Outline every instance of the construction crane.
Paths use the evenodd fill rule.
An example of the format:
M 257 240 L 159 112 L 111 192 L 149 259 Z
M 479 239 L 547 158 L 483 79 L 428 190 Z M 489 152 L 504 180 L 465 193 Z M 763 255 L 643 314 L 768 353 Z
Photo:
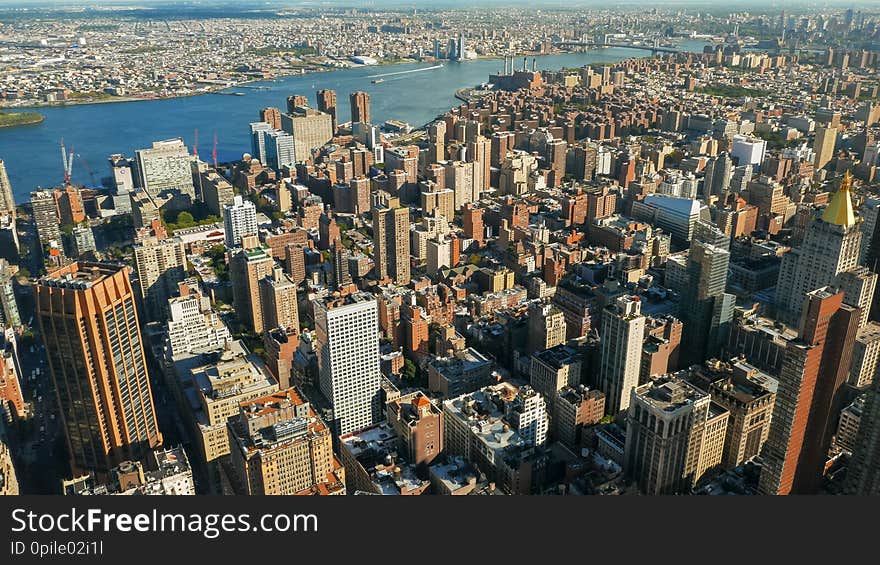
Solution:
M 74 157 L 74 154 L 71 147 L 69 155 L 62 139 L 60 144 L 62 157 L 63 172 L 64 170 L 63 181 L 65 186 L 69 186 L 71 181 L 72 166 Z
M 77 154 L 77 157 L 80 158 L 90 177 L 93 188 L 97 186 L 94 173 L 90 166 L 86 160 L 81 154 Z

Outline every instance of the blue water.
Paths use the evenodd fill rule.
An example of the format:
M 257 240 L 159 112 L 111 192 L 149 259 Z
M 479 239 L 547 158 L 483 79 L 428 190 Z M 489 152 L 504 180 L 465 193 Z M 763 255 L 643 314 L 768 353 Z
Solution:
M 455 90 L 485 82 L 489 74 L 501 70 L 502 61 L 485 59 L 461 63 L 447 62 L 439 69 L 385 76 L 382 83 L 372 85 L 370 76 L 431 67 L 434 63 L 418 63 L 376 67 L 366 67 L 285 77 L 228 89 L 246 96 L 208 94 L 184 98 L 40 108 L 46 121 L 32 126 L 0 129 L 0 156 L 5 162 L 17 203 L 28 201 L 30 190 L 58 185 L 63 177 L 59 143 L 61 138 L 75 154 L 72 182 L 93 187 L 110 173 L 107 157 L 115 152 L 133 156 L 135 149 L 149 147 L 152 141 L 182 137 L 192 150 L 195 129 L 199 131 L 198 151 L 203 159 L 209 160 L 216 133 L 218 161 L 236 160 L 250 148 L 248 123 L 259 120 L 259 109 L 268 106 L 284 108 L 287 95 L 304 94 L 314 105 L 316 89 L 331 89 L 337 92 L 340 122 L 349 121 L 348 93 L 361 89 L 370 93 L 372 121 L 377 124 L 393 118 L 419 127 L 461 102 L 454 97 Z M 575 53 L 538 57 L 538 69 L 557 69 L 648 55 L 646 51 L 621 48 L 607 48 Z M 253 86 L 268 87 L 260 91 Z M 692 48 L 689 41 L 684 47 Z

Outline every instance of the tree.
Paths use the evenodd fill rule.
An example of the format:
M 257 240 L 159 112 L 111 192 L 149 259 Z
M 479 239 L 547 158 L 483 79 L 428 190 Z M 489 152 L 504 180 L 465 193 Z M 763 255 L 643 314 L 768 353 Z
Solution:
M 403 376 L 406 380 L 411 381 L 416 379 L 417 372 L 417 368 L 415 364 L 409 359 L 405 359 L 404 362 L 403 372 Z

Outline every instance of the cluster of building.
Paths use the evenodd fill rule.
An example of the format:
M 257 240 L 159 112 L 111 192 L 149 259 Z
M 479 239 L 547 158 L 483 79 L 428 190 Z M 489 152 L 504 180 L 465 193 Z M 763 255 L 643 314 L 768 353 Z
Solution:
M 112 156 L 115 189 L 109 195 L 68 186 L 33 193 L 29 209 L 48 269 L 34 284 L 35 318 L 44 342 L 75 479 L 64 487 L 73 492 L 175 490 L 165 485 L 155 389 L 162 389 L 193 446 L 186 459 L 204 480 L 199 492 L 230 494 L 623 494 L 880 492 L 880 378 L 880 314 L 877 309 L 878 201 L 878 49 L 829 49 L 812 55 L 748 50 L 735 32 L 715 48 L 552 72 L 506 59 L 487 90 L 439 117 L 417 137 L 387 137 L 371 122 L 369 94 L 350 92 L 351 120 L 337 114 L 336 91 L 290 95 L 285 108 L 264 108 L 250 127 L 252 145 L 240 161 L 213 166 L 190 154 L 181 140 L 159 141 L 130 158 Z M 134 222 L 129 265 L 114 261 L 76 232 L 111 208 Z M 852 16 L 850 23 L 824 22 L 833 37 L 875 32 L 875 19 Z M 824 37 L 810 18 L 786 39 Z M 4 319 L 21 319 L 13 297 L 2 304 Z M 449 43 L 457 55 L 472 44 L 473 32 Z M 204 219 L 181 225 L 182 212 L 202 209 Z M 788 31 L 791 19 L 770 23 Z

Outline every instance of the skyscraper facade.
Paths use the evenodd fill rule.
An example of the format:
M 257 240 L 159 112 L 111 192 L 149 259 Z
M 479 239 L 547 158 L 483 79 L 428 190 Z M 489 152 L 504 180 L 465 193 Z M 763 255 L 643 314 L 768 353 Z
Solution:
M 186 277 L 186 256 L 183 242 L 178 238 L 160 240 L 154 236 L 143 240 L 134 247 L 135 264 L 140 292 L 148 317 L 153 320 L 158 320 L 167 316 L 167 300 L 176 294 L 178 285 Z
M 838 283 L 838 275 L 857 267 L 862 234 L 853 208 L 850 193 L 850 178 L 848 172 L 819 219 L 813 220 L 807 228 L 801 247 L 792 249 L 783 255 L 775 297 L 779 319 L 793 325 L 798 319 L 806 293 L 821 287 Z
M 379 343 L 378 306 L 375 298 L 365 293 L 355 293 L 339 299 L 325 301 L 317 300 L 313 301 L 315 321 L 317 357 L 319 372 L 319 389 L 332 406 L 333 414 L 332 429 L 336 436 L 360 430 L 380 422 L 382 414 L 380 398 L 381 393 Z
M 73 263 L 48 273 L 35 286 L 37 316 L 45 343 L 49 365 L 74 474 L 91 471 L 104 475 L 122 461 L 140 459 L 147 451 L 160 445 L 163 437 L 158 429 L 133 291 L 127 268 L 104 263 Z
M 617 298 L 615 302 L 604 309 L 602 313 L 602 323 L 599 376 L 600 388 L 606 395 L 606 412 L 611 416 L 628 409 L 632 390 L 638 385 L 640 369 L 640 358 L 645 328 L 645 317 L 641 313 L 641 305 L 639 297 L 626 295 Z
M 226 246 L 232 248 L 240 245 L 243 236 L 257 234 L 258 230 L 256 218 L 256 206 L 250 201 L 245 199 L 240 195 L 235 195 L 232 203 L 224 205 L 223 210 L 223 216 Z
M 390 197 L 381 202 L 379 198 L 373 205 L 374 258 L 377 278 L 382 279 L 390 278 L 399 284 L 405 285 L 410 282 L 410 228 L 409 209 L 401 206 L 397 197 Z
M 371 123 L 370 114 L 370 96 L 368 93 L 361 91 L 350 93 L 351 122 L 356 123 L 358 122 L 367 124 Z
M 337 99 L 336 92 L 333 90 L 324 89 L 316 91 L 317 101 L 317 109 L 320 111 L 330 115 L 332 119 L 332 128 L 334 133 L 336 132 L 338 124 L 337 105 Z

